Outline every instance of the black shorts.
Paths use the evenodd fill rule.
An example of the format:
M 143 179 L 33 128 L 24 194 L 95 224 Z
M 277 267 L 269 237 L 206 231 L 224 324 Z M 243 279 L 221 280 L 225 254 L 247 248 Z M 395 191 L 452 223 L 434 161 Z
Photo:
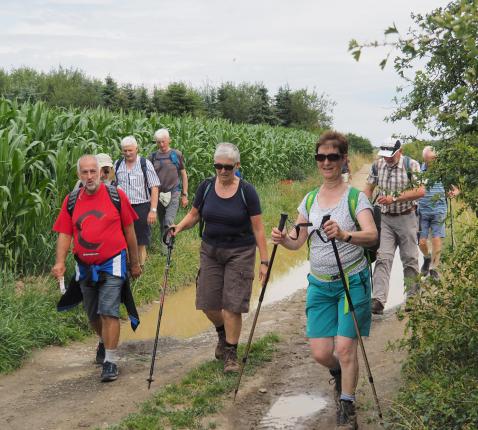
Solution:
M 146 203 L 135 204 L 131 205 L 138 216 L 140 218 L 134 222 L 134 227 L 138 245 L 150 245 L 151 239 L 151 227 L 147 224 L 147 219 L 150 209 L 150 202 L 144 202 Z

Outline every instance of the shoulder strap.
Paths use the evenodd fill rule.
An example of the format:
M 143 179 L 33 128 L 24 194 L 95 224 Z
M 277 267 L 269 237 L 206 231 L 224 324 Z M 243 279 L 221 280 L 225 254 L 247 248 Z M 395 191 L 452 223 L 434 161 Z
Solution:
M 115 206 L 119 213 L 121 213 L 121 200 L 118 192 L 116 187 L 112 185 L 107 185 L 105 184 L 108 194 L 114 206 Z
M 310 210 L 315 199 L 319 190 L 319 188 L 316 188 L 308 193 L 306 197 L 306 211 L 308 216 L 309 216 Z
M 115 164 L 115 172 L 117 175 L 117 172 L 119 168 L 119 167 L 124 160 L 124 158 L 121 158 L 117 160 Z
M 372 175 L 375 177 L 379 176 L 378 175 L 378 167 L 375 161 L 373 164 L 372 162 Z
M 171 149 L 169 159 L 170 157 L 171 162 L 176 166 L 177 170 L 179 170 L 179 159 L 177 154 L 175 150 L 173 149 Z
M 147 199 L 150 195 L 148 184 L 147 171 L 146 159 L 144 157 L 140 156 L 140 161 L 141 169 L 143 174 L 144 180 L 144 186 Z
M 412 180 L 412 175 L 411 168 L 410 163 L 411 165 L 410 157 L 409 157 L 405 155 L 402 157 L 404 158 L 405 168 L 407 175 L 408 181 L 411 182 Z
M 348 198 L 348 203 L 349 211 L 350 215 L 354 222 L 358 230 L 359 229 L 360 229 L 356 216 L 356 211 L 358 203 L 359 194 L 360 192 L 357 188 L 351 187 L 349 191 Z
M 210 190 L 212 185 L 213 185 L 215 178 L 215 176 L 211 177 L 206 179 L 207 183 L 203 194 L 201 203 L 198 209 L 199 209 L 200 214 L 201 213 L 206 197 Z
M 244 190 L 244 185 L 245 185 L 248 183 L 241 178 L 239 180 L 239 188 L 241 195 L 242 200 L 244 204 L 246 207 L 247 212 L 249 215 L 249 210 L 246 197 Z
M 155 151 L 151 153 L 149 157 L 152 164 L 154 165 L 154 163 L 156 159 L 156 157 L 157 151 Z
M 81 190 L 81 187 L 74 190 L 69 194 L 67 204 L 67 212 L 68 212 L 70 216 L 72 216 L 79 194 Z

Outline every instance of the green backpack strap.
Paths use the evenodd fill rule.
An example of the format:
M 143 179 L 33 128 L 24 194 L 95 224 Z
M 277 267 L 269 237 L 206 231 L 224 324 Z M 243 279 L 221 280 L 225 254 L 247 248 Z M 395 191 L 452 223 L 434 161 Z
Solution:
M 356 215 L 356 211 L 358 203 L 359 195 L 360 191 L 357 188 L 351 187 L 348 196 L 348 203 L 349 211 L 350 215 L 354 222 L 357 228 L 357 230 L 361 230 L 357 220 Z
M 319 188 L 316 188 L 308 193 L 306 197 L 306 203 L 305 203 L 307 215 L 309 219 L 309 216 L 311 207 L 316 197 L 319 190 Z

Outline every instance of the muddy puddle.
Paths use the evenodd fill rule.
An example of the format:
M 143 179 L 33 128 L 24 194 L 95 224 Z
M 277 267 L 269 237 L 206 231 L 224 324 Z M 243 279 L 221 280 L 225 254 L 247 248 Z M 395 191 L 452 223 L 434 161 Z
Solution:
M 327 403 L 325 397 L 303 394 L 289 396 L 283 396 L 279 397 L 259 423 L 257 429 L 270 430 L 280 429 L 283 430 L 297 430 L 301 428 L 300 423 L 309 418 L 313 415 L 319 412 L 326 407 Z
M 166 297 L 164 305 L 160 332 L 162 336 L 169 336 L 179 338 L 187 338 L 197 335 L 211 327 L 211 323 L 207 319 L 202 312 L 195 309 L 195 285 L 192 285 Z M 277 251 L 270 278 L 263 301 L 263 306 L 279 301 L 293 294 L 298 290 L 307 286 L 306 276 L 310 265 L 306 260 L 306 248 L 299 251 L 290 251 L 281 247 Z M 141 324 L 134 333 L 128 324 L 123 324 L 121 328 L 121 342 L 152 339 L 155 337 L 159 306 L 159 302 L 154 302 L 147 310 L 140 315 Z M 255 278 L 251 300 L 250 314 L 257 306 L 261 288 L 259 281 Z

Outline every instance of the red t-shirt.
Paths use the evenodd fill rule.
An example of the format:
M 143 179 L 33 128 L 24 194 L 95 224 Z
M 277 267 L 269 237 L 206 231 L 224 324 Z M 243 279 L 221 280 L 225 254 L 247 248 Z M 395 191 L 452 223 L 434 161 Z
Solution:
M 53 227 L 53 231 L 69 235 L 73 235 L 74 241 L 73 253 L 79 257 L 85 264 L 99 264 L 117 254 L 128 246 L 121 228 L 132 224 L 138 217 L 131 205 L 126 195 L 122 190 L 118 189 L 121 202 L 121 216 L 111 200 L 105 186 L 102 182 L 96 193 L 91 195 L 86 193 L 84 187 L 80 191 L 71 217 L 67 210 L 68 194 L 64 199 L 61 210 Z

